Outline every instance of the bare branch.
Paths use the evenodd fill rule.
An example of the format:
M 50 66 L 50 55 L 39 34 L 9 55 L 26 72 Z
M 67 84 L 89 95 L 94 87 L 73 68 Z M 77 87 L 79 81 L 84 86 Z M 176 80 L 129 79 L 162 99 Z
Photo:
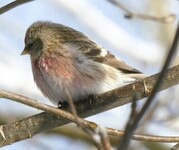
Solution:
M 131 138 L 133 140 L 145 142 L 150 142 L 167 143 L 178 143 L 179 141 L 179 136 L 168 136 L 170 135 L 166 136 L 154 135 L 143 133 L 144 134 L 134 133 Z M 58 134 L 69 135 L 77 135 L 76 138 L 79 138 L 86 141 L 86 136 L 83 136 L 78 130 L 74 130 L 75 126 L 68 126 L 64 128 L 67 130 L 62 130 L 64 129 L 63 126 L 61 130 L 61 128 L 54 129 L 47 132 Z M 105 127 L 108 134 L 108 136 L 109 134 L 112 140 L 114 136 L 115 140 L 116 138 L 120 138 L 123 137 L 125 132 L 121 130 L 115 129 L 116 128 Z
M 97 133 L 99 134 L 101 138 L 102 144 L 105 150 L 111 150 L 111 146 L 107 132 L 107 128 L 106 128 L 102 126 L 98 126 L 98 130 L 97 128 L 98 132 Z
M 134 82 L 130 84 L 106 93 L 92 97 L 75 103 L 78 114 L 82 117 L 86 117 L 117 107 L 131 102 L 134 94 L 137 95 L 137 101 L 145 97 L 149 96 L 155 84 L 159 74 L 155 74 L 143 80 Z M 68 123 L 70 118 L 66 119 L 62 117 L 51 114 L 51 113 L 44 112 L 39 114 L 38 114 L 22 120 L 5 125 L 1 126 L 0 139 L 0 147 L 9 144 L 25 139 L 30 138 L 36 134 Z M 179 82 L 179 65 L 168 70 L 163 80 L 162 84 L 158 90 L 159 91 L 163 90 L 178 84 Z M 29 102 L 30 98 L 25 97 L 6 91 L 0 90 L 0 97 L 19 101 L 23 100 L 26 104 Z M 147 88 L 149 92 L 145 93 L 144 87 L 143 82 Z M 38 106 L 40 102 L 33 103 Z M 54 107 L 50 106 L 50 109 L 55 109 Z M 64 109 L 69 111 L 69 108 Z M 93 126 L 92 124 L 89 126 Z
M 108 1 L 121 9 L 127 14 L 123 15 L 126 16 L 124 17 L 129 19 L 136 18 L 137 18 L 145 20 L 157 21 L 163 23 L 171 23 L 175 21 L 176 19 L 176 15 L 172 14 L 171 14 L 167 16 L 158 17 L 154 16 L 147 15 L 135 13 L 129 10 L 120 3 L 119 1 L 115 0 L 106 0 Z
M 74 115 L 74 119 L 75 119 L 77 124 L 85 133 L 89 135 L 97 149 L 99 150 L 103 150 L 103 145 L 101 141 L 100 139 L 99 141 L 100 138 L 99 139 L 95 137 L 97 136 L 101 137 L 99 136 L 101 135 L 97 133 L 97 135 L 96 134 L 95 130 L 96 128 L 97 127 L 93 128 L 89 128 L 89 126 L 83 123 L 79 117 L 76 111 L 76 109 L 74 105 L 74 102 L 68 89 L 65 88 L 64 91 L 66 95 L 70 109 L 73 115 Z
M 178 43 L 179 39 L 179 27 L 178 25 L 177 30 L 170 50 L 166 56 L 166 59 L 161 72 L 159 75 L 158 80 L 157 78 L 156 84 L 155 84 L 150 96 L 148 98 L 146 102 L 132 124 L 128 124 L 126 127 L 126 132 L 123 138 L 119 147 L 117 148 L 120 150 L 120 149 L 124 150 L 127 149 L 130 139 L 131 136 L 136 129 L 140 121 L 147 111 L 149 107 L 153 101 L 155 96 L 161 85 L 163 81 L 163 79 L 166 73 L 171 61 L 177 50 Z M 146 88 L 147 90 L 147 87 Z
M 133 134 L 131 137 L 131 139 L 139 141 L 148 142 L 155 142 L 170 143 L 174 143 L 179 142 L 179 136 L 163 136 L 151 135 L 137 134 Z M 107 128 L 107 131 L 109 135 L 120 137 L 123 137 L 125 133 L 125 131 L 118 130 L 110 128 Z
M 68 112 L 58 108 L 45 104 L 42 103 L 36 100 L 20 95 L 12 93 L 2 90 L 0 90 L 0 97 L 3 98 L 7 98 L 20 103 L 33 107 L 39 109 L 49 112 L 62 117 L 76 123 L 78 123 L 75 118 L 72 114 Z M 83 119 L 78 118 L 83 124 L 88 125 Z M 69 112 L 69 109 L 68 110 Z
M 34 1 L 32 0 L 17 0 L 15 1 L 14 1 L 0 8 L 0 15 L 18 6 L 26 3 L 29 2 Z

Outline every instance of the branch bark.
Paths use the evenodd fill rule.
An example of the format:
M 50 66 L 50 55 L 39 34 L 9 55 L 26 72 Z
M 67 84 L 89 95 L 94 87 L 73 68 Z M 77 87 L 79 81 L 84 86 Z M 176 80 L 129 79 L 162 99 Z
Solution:
M 94 96 L 79 102 L 75 103 L 78 114 L 82 117 L 86 117 L 97 114 L 116 107 L 132 102 L 134 95 L 137 96 L 137 100 L 139 100 L 148 96 L 149 96 L 155 84 L 158 77 L 158 73 L 142 80 L 122 87 L 105 93 L 100 95 Z M 5 125 L 0 126 L 0 147 L 19 141 L 30 138 L 34 135 L 47 130 L 66 124 L 70 122 L 69 120 L 62 117 L 51 114 L 51 113 L 44 112 L 39 114 L 26 118 L 22 120 Z M 166 89 L 178 84 L 179 82 L 179 65 L 167 70 L 167 73 L 163 79 L 163 82 L 158 91 Z M 0 97 L 2 98 L 15 99 L 13 98 L 20 95 L 12 93 L 6 91 L 5 93 L 0 89 Z M 64 109 L 69 111 L 69 108 Z M 144 90 L 147 89 L 147 92 Z

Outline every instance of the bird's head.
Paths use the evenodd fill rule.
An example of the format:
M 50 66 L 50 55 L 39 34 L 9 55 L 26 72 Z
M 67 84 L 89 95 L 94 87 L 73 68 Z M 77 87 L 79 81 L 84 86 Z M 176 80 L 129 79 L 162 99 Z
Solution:
M 45 22 L 39 21 L 34 23 L 27 29 L 25 37 L 25 47 L 21 54 L 22 55 L 28 54 L 30 55 L 32 59 L 36 59 L 36 58 L 40 57 L 41 54 L 45 51 L 53 49 L 53 45 L 56 45 L 58 41 L 56 41 L 54 40 L 58 38 L 56 38 L 58 34 L 57 34 L 55 26 L 51 23 L 49 22 Z

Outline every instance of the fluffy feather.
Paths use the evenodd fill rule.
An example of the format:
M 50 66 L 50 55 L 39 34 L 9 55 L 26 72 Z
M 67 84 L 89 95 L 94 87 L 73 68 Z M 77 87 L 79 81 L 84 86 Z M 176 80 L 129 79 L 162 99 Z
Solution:
M 111 53 L 95 43 L 86 36 L 80 32 L 73 29 L 60 24 L 53 23 L 47 22 L 36 22 L 29 27 L 26 33 L 25 42 L 27 48 L 26 53 L 30 53 L 34 79 L 37 85 L 44 95 L 50 99 L 53 103 L 57 105 L 59 101 L 67 101 L 64 90 L 66 88 L 68 89 L 74 101 L 80 100 L 84 98 L 89 95 L 96 94 L 100 94 L 124 85 L 131 82 L 135 81 L 137 79 L 145 77 L 141 72 L 129 66 L 118 58 L 112 55 Z

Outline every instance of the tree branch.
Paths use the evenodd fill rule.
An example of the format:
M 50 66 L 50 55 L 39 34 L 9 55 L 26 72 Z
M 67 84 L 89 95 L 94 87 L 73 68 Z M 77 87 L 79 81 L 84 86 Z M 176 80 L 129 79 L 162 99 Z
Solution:
M 131 11 L 121 4 L 119 1 L 115 0 L 106 0 L 108 1 L 119 8 L 125 12 L 125 13 L 124 17 L 128 19 L 138 18 L 139 19 L 147 20 L 156 21 L 162 23 L 171 23 L 175 21 L 176 19 L 176 15 L 172 14 L 165 16 L 160 17 L 148 15 L 135 13 Z
M 18 6 L 24 4 L 28 2 L 32 1 L 34 0 L 17 0 L 15 1 L 14 1 L 0 8 L 0 15 Z
M 77 111 L 80 117 L 86 117 L 103 112 L 110 109 L 126 104 L 131 102 L 134 94 L 137 95 L 137 101 L 145 97 L 149 96 L 154 86 L 159 74 L 156 74 L 142 80 L 122 87 L 105 93 L 100 95 L 94 96 L 84 100 L 75 103 Z M 0 147 L 9 144 L 32 137 L 34 135 L 47 130 L 66 124 L 70 122 L 69 120 L 62 117 L 51 114 L 51 113 L 45 112 L 38 114 L 22 120 L 5 125 L 0 126 Z M 168 88 L 178 84 L 179 82 L 179 65 L 168 70 L 158 91 L 160 91 Z M 15 100 L 18 96 L 18 99 L 24 99 L 28 97 L 21 96 L 7 91 L 0 90 L 0 97 Z M 146 94 L 144 86 L 149 90 Z M 64 109 L 69 111 L 69 108 Z M 27 99 L 30 100 L 30 98 Z
M 157 80 L 155 85 L 154 86 L 152 91 L 151 92 L 151 96 L 150 94 L 147 100 L 141 110 L 133 120 L 127 124 L 125 134 L 122 140 L 121 139 L 121 144 L 119 145 L 118 150 L 122 149 L 125 150 L 126 150 L 129 144 L 130 140 L 130 138 L 133 133 L 136 129 L 140 121 L 145 114 L 149 108 L 149 107 L 154 100 L 155 95 L 156 96 L 158 89 L 159 91 L 160 85 L 161 85 L 163 81 L 163 77 L 165 76 L 165 72 L 166 73 L 172 59 L 176 53 L 178 44 L 179 36 L 179 27 L 178 25 L 176 32 L 174 39 L 174 40 L 168 53 L 166 56 L 166 58 L 164 64 Z

